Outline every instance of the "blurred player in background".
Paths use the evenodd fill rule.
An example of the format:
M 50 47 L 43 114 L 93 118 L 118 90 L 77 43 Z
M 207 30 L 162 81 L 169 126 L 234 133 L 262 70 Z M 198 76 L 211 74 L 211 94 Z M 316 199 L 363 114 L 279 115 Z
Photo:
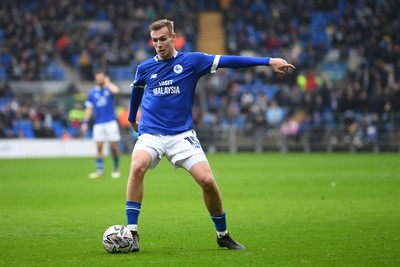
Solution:
M 293 65 L 280 58 L 261 58 L 218 55 L 210 55 L 202 53 L 189 53 L 177 52 L 174 46 L 175 36 L 173 22 L 165 19 L 152 23 L 149 28 L 151 39 L 156 51 L 157 55 L 140 64 L 137 69 L 132 86 L 129 120 L 133 128 L 140 134 L 132 153 L 131 165 L 127 188 L 127 200 L 126 204 L 127 226 L 132 232 L 135 243 L 132 251 L 139 252 L 138 218 L 141 207 L 144 186 L 143 182 L 146 171 L 150 168 L 154 168 L 163 156 L 165 155 L 175 168 L 183 168 L 188 171 L 195 180 L 202 187 L 204 201 L 217 231 L 217 242 L 220 247 L 236 250 L 245 250 L 244 246 L 232 239 L 227 230 L 226 214 L 223 208 L 221 194 L 205 154 L 193 128 L 192 111 L 193 100 L 197 82 L 201 77 L 209 73 L 215 73 L 218 68 L 243 68 L 263 65 L 269 66 L 280 75 L 284 75 L 288 69 L 294 69 Z M 142 112 L 139 123 L 136 121 L 137 113 L 140 103 Z
M 103 70 L 100 70 L 95 73 L 95 78 L 96 86 L 89 92 L 88 97 L 85 103 L 86 108 L 84 120 L 81 127 L 82 132 L 86 132 L 88 128 L 88 123 L 92 115 L 94 120 L 93 131 L 93 139 L 96 143 L 97 150 L 96 167 L 96 172 L 90 173 L 88 177 L 94 179 L 103 176 L 103 146 L 105 142 L 110 142 L 113 161 L 113 169 L 111 175 L 114 178 L 120 178 L 119 165 L 119 152 L 118 143 L 120 140 L 120 133 L 114 106 L 114 95 L 119 94 L 120 88 L 113 83 Z

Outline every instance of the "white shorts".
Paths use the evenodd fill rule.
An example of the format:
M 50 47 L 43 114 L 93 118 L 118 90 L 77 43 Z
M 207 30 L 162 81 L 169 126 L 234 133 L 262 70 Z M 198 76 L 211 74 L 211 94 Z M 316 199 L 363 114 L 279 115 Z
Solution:
M 190 130 L 176 135 L 158 135 L 146 134 L 140 135 L 134 147 L 133 151 L 144 150 L 150 154 L 152 158 L 151 169 L 155 168 L 163 156 L 165 155 L 173 166 L 177 169 L 181 167 L 189 171 L 192 166 L 197 162 L 208 161 L 194 130 Z
M 110 121 L 110 122 L 95 124 L 93 127 L 93 139 L 97 142 L 115 141 L 116 142 L 121 140 L 119 128 L 117 121 Z

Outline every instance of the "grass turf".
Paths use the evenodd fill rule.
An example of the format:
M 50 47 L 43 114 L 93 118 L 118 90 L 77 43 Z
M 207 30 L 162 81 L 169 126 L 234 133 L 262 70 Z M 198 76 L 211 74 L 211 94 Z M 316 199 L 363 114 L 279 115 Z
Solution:
M 116 179 L 106 177 L 96 180 L 87 179 L 87 175 L 94 167 L 94 159 L 86 158 L 38 159 L 12 159 L 0 160 L 0 266 L 247 266 L 400 266 L 400 163 L 398 154 L 268 154 L 209 154 L 210 163 L 221 189 L 228 220 L 228 226 L 232 236 L 247 247 L 247 251 L 230 251 L 218 248 L 212 222 L 203 204 L 200 188 L 183 169 L 176 170 L 164 159 L 155 170 L 148 172 L 145 181 L 145 195 L 139 222 L 141 249 L 139 253 L 109 255 L 102 249 L 101 238 L 106 227 L 115 224 L 125 224 L 125 189 L 130 160 L 128 156 L 121 157 L 121 168 L 124 178 Z M 111 159 L 106 159 L 105 166 L 110 171 Z

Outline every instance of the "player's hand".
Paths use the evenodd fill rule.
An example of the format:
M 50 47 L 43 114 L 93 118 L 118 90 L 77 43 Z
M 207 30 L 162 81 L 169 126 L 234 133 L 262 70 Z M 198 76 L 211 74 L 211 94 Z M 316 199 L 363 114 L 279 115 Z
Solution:
M 136 122 L 131 122 L 131 125 L 133 129 L 137 132 L 138 132 L 138 123 Z
M 105 84 L 108 85 L 110 84 L 111 80 L 109 76 L 105 76 L 104 81 Z
M 81 132 L 84 133 L 88 130 L 88 124 L 86 123 L 82 123 L 81 128 Z
M 282 76 L 284 76 L 288 71 L 293 70 L 296 68 L 291 64 L 287 63 L 287 61 L 281 58 L 270 58 L 270 66 L 273 70 L 275 72 Z

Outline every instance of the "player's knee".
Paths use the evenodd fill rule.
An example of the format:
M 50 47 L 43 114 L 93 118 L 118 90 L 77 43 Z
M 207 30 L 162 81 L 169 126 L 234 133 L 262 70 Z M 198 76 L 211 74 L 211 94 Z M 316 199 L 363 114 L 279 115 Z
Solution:
M 133 174 L 137 174 L 141 176 L 143 176 L 149 167 L 149 164 L 144 160 L 138 159 L 136 160 L 132 160 L 131 167 L 131 171 Z
M 202 177 L 198 180 L 198 181 L 200 185 L 203 189 L 208 191 L 209 190 L 215 190 L 216 188 L 216 183 L 214 177 L 211 175 L 206 175 Z

